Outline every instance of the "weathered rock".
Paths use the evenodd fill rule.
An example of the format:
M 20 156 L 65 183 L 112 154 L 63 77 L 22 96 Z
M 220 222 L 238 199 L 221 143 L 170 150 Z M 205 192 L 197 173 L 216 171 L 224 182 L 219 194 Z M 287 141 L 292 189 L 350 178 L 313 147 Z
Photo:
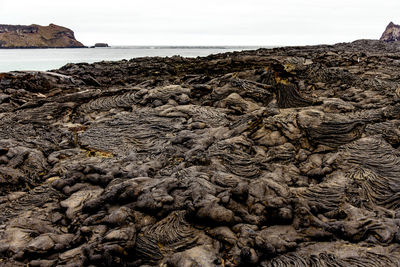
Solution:
M 390 22 L 383 33 L 380 39 L 381 41 L 392 42 L 396 41 L 400 41 L 400 26 L 395 24 L 392 22 Z
M 89 64 L 70 64 L 51 72 L 13 72 L 0 75 L 0 265 L 15 266 L 201 266 L 400 266 L 400 216 L 400 160 L 399 47 L 394 43 L 366 40 L 329 46 L 289 47 L 229 53 L 200 58 L 146 58 Z

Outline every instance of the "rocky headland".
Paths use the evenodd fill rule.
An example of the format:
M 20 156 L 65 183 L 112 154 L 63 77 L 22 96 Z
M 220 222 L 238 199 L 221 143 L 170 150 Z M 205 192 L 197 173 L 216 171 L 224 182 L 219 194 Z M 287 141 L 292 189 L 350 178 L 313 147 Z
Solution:
M 51 72 L 12 72 L 0 74 L 0 265 L 5 266 L 324 266 L 400 266 L 400 45 L 367 39 L 354 42 L 331 45 L 278 48 L 220 54 L 201 58 L 146 58 L 89 64 L 70 64 Z
M 3 48 L 80 48 L 85 47 L 84 45 L 75 39 L 74 32 L 70 29 L 53 24 L 47 26 L 43 26 L 34 24 L 29 26 L 21 25 L 10 25 L 0 24 L 0 49 Z
M 390 22 L 386 28 L 380 39 L 381 41 L 390 42 L 400 41 L 400 25 L 397 25 L 392 22 Z

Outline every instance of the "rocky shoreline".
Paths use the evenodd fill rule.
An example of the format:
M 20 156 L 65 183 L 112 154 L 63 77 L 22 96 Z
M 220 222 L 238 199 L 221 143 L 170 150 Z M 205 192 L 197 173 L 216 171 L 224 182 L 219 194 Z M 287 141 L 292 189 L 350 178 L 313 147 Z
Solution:
M 70 64 L 50 72 L 12 72 L 0 74 L 0 266 L 148 266 L 400 266 L 400 260 L 400 163 L 400 65 L 400 44 L 369 40 L 329 45 L 267 49 L 219 54 L 201 58 L 146 58 L 89 64 Z

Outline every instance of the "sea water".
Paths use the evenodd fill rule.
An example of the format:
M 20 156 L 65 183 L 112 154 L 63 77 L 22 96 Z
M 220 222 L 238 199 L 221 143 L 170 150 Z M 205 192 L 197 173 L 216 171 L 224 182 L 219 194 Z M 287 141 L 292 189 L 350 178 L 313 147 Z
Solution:
M 0 72 L 5 72 L 17 70 L 38 70 L 43 71 L 57 69 L 68 63 L 78 63 L 85 62 L 90 63 L 102 61 L 110 61 L 150 56 L 161 56 L 161 57 L 178 55 L 185 57 L 207 56 L 211 54 L 256 49 L 261 47 L 235 47 L 231 46 L 227 47 L 182 47 L 160 46 L 115 46 L 106 48 L 75 48 L 71 49 L 67 48 L 61 49 L 0 49 Z

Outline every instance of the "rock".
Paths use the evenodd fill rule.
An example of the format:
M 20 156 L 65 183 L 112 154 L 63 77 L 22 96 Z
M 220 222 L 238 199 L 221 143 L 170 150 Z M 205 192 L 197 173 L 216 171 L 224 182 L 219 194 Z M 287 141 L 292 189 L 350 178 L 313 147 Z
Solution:
M 51 267 L 55 265 L 56 264 L 56 260 L 33 260 L 29 262 L 29 266 L 36 267 Z
M 209 233 L 212 236 L 218 240 L 222 241 L 220 242 L 225 242 L 231 245 L 233 245 L 237 242 L 237 238 L 234 233 L 229 229 L 231 228 L 226 227 L 222 226 L 224 227 L 218 227 L 210 230 Z
M 210 267 L 213 266 L 223 266 L 214 253 L 212 252 L 213 250 L 206 246 L 199 246 L 176 254 L 171 257 L 167 262 L 167 266 L 174 266 L 178 267 L 179 266 L 183 267 L 198 266 Z
M 73 31 L 67 28 L 53 24 L 46 26 L 42 26 L 34 24 L 29 26 L 21 25 L 10 25 L 0 24 L 0 48 L 75 48 L 84 47 L 82 43 L 79 42 L 75 39 Z
M 93 46 L 96 47 L 108 47 L 110 46 L 106 43 L 97 43 Z
M 48 251 L 54 247 L 54 241 L 47 235 L 42 235 L 37 237 L 30 242 L 29 242 L 27 246 L 27 250 L 30 252 L 37 253 L 44 253 Z
M 400 41 L 400 26 L 395 24 L 392 22 L 390 22 L 383 33 L 380 39 L 381 41 L 390 42 Z
M 135 229 L 132 225 L 127 227 L 126 227 L 123 229 L 119 229 L 113 230 L 106 234 L 107 235 L 103 238 L 107 241 L 126 241 L 134 239 L 135 235 Z
M 47 72 L 9 72 L 0 75 L 0 265 L 13 266 L 185 266 L 400 266 L 400 181 L 400 121 L 398 44 L 374 40 L 359 40 L 351 43 L 300 47 L 287 47 L 228 53 L 199 58 L 141 58 L 111 62 L 68 64 L 60 69 Z
M 75 218 L 75 217 L 81 210 L 85 202 L 89 201 L 100 195 L 103 191 L 104 190 L 98 187 L 94 187 L 88 188 L 89 187 L 84 187 L 79 191 L 74 193 L 67 199 L 60 202 L 60 206 L 67 209 L 66 214 L 67 218 L 71 219 L 71 220 Z

